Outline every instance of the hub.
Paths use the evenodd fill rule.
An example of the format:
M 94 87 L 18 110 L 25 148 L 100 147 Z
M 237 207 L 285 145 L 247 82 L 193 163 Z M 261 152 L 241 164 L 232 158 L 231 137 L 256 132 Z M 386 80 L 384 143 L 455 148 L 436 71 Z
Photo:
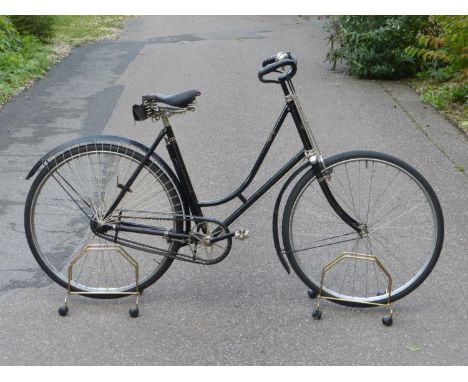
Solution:
M 367 225 L 363 224 L 360 227 L 360 229 L 359 234 L 361 238 L 364 238 L 368 236 L 369 234 L 368 228 Z
M 108 225 L 104 224 L 103 224 L 95 219 L 94 219 L 90 221 L 90 227 L 93 233 L 97 235 L 104 234 L 108 232 L 108 231 L 112 229 L 112 227 Z

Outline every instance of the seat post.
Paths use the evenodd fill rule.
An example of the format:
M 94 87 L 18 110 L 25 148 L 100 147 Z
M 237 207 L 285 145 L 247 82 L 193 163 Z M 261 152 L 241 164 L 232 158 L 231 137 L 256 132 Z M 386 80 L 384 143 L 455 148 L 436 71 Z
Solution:
M 170 126 L 170 125 L 168 116 L 164 115 L 161 116 L 161 118 L 165 129 L 166 128 Z

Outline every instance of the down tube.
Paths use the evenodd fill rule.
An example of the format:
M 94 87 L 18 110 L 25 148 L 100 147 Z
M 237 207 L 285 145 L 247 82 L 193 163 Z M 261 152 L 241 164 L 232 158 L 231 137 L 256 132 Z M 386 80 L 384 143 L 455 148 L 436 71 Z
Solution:
M 290 171 L 295 165 L 305 158 L 305 154 L 303 150 L 301 150 L 284 166 L 258 190 L 240 207 L 229 216 L 224 222 L 225 225 L 228 226 L 236 220 L 248 209 L 261 197 L 272 187 Z

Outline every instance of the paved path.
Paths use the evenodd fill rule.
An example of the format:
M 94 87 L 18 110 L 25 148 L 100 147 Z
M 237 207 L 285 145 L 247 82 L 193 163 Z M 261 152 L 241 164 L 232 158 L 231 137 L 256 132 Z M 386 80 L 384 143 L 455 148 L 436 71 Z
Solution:
M 468 208 L 467 176 L 454 169 L 455 163 L 468 167 L 468 145 L 466 139 L 432 108 L 421 103 L 411 89 L 400 83 L 355 80 L 340 72 L 331 72 L 323 61 L 326 49 L 321 22 L 315 18 L 281 17 L 140 17 L 129 22 L 120 40 L 78 48 L 37 83 L 4 107 L 0 114 L 0 312 L 0 364 L 152 364 L 308 365 L 375 364 L 468 364 L 466 311 L 468 283 L 467 228 Z M 210 268 L 176 262 L 159 282 L 147 290 L 142 298 L 141 316 L 135 320 L 126 315 L 131 300 L 99 301 L 76 297 L 71 300 L 70 315 L 62 319 L 56 313 L 64 297 L 64 290 L 49 281 L 32 258 L 23 234 L 23 206 L 31 182 L 23 179 L 41 153 L 68 139 L 92 133 L 120 134 L 150 144 L 159 127 L 148 122 L 134 128 L 130 108 L 144 93 L 157 91 L 169 93 L 194 88 L 202 91 L 197 111 L 174 120 L 175 129 L 200 199 L 217 198 L 233 190 L 245 177 L 264 142 L 284 102 L 280 88 L 261 84 L 256 77 L 261 59 L 283 49 L 296 53 L 300 67 L 294 83 L 301 88 L 300 97 L 325 155 L 361 148 L 385 151 L 410 162 L 424 174 L 438 193 L 446 219 L 446 238 L 443 252 L 434 272 L 417 291 L 395 304 L 395 325 L 390 328 L 381 326 L 381 309 L 357 310 L 324 303 L 324 318 L 318 323 L 311 319 L 312 304 L 303 285 L 295 275 L 288 276 L 275 256 L 271 233 L 271 214 L 278 187 L 238 221 L 237 226 L 249 228 L 253 236 L 245 242 L 238 242 L 226 260 Z M 285 128 L 254 185 L 259 185 L 301 146 L 292 129 Z M 233 205 L 213 211 L 213 216 L 223 218 Z M 416 345 L 421 351 L 408 350 Z

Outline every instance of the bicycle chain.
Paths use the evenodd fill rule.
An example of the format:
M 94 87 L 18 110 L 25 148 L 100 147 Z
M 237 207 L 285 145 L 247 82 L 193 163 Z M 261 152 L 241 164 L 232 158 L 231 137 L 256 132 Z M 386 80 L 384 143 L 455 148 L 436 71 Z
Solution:
M 99 237 L 131 248 L 166 257 L 181 261 L 182 261 L 205 265 L 209 265 L 217 263 L 224 259 L 230 251 L 232 239 L 227 237 L 228 245 L 224 253 L 215 259 L 211 260 L 207 260 L 196 256 L 192 249 L 192 256 L 180 253 L 177 251 L 170 251 L 138 242 L 133 240 L 120 238 L 118 235 L 98 234 Z M 227 233 L 229 232 L 228 228 L 222 223 L 213 219 L 189 215 L 184 215 L 168 214 L 172 218 L 156 217 L 145 217 L 139 216 L 119 215 L 118 220 L 127 219 L 133 219 L 157 221 L 172 221 L 177 220 L 198 222 L 215 223 Z M 190 247 L 191 243 L 189 239 L 177 249 L 179 249 L 184 246 Z M 197 240 L 197 236 L 192 236 L 193 239 Z

